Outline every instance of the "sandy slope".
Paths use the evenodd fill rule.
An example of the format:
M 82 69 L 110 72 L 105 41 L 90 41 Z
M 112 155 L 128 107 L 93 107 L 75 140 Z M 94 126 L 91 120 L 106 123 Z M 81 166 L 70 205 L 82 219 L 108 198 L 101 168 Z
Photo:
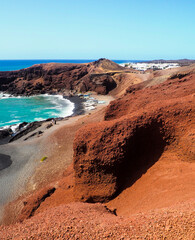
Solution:
M 130 239 L 181 239 L 191 240 L 195 238 L 194 231 L 195 218 L 194 207 L 194 202 L 191 201 L 184 204 L 175 205 L 170 208 L 165 208 L 152 211 L 151 212 L 134 214 L 127 218 L 123 217 L 118 217 L 109 212 L 100 204 L 74 203 L 66 205 L 62 205 L 56 208 L 52 208 L 25 221 L 14 225 L 6 226 L 0 226 L 0 240 L 10 239 L 18 240 L 21 239 L 34 239 L 38 240 L 43 239 L 47 240 L 54 239 L 80 239 L 84 240 L 99 239 L 119 239 L 123 240 Z
M 177 159 L 174 159 L 174 155 L 168 154 L 164 154 L 157 162 L 130 187 L 125 189 L 121 194 L 114 199 L 110 201 L 107 205 L 110 209 L 116 209 L 117 215 L 122 216 L 128 216 L 141 212 L 143 213 L 154 209 L 158 209 L 171 206 L 177 203 L 182 203 L 191 199 L 195 199 L 195 193 L 193 190 L 193 186 L 195 186 L 195 180 L 194 176 L 195 170 L 195 163 L 184 162 Z

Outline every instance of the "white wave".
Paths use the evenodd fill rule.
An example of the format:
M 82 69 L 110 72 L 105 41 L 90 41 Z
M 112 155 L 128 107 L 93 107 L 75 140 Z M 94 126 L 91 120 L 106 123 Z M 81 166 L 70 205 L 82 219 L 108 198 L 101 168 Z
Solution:
M 13 95 L 2 92 L 0 92 L 0 101 L 2 99 L 15 98 L 26 98 L 28 97 L 20 96 L 13 96 Z
M 8 125 L 1 127 L 0 126 L 0 130 L 2 130 L 10 128 L 13 132 L 14 134 L 16 131 L 16 130 L 20 124 L 19 122 L 18 124 Z M 8 123 L 9 123 L 9 122 L 8 121 Z
M 11 129 L 15 134 L 16 130 L 20 124 L 21 123 L 14 125 L 13 125 L 10 127 Z
M 5 94 L 7 93 L 0 92 L 0 99 L 3 99 L 10 98 L 11 95 L 9 94 Z
M 48 94 L 45 96 L 50 97 L 52 98 L 50 99 L 52 103 L 56 105 L 56 107 L 49 108 L 51 109 L 55 109 L 55 108 L 61 111 L 58 112 L 60 113 L 52 113 L 53 116 L 60 117 L 67 117 L 72 115 L 74 111 L 75 105 L 74 103 L 67 99 L 66 99 L 61 95 L 48 95 Z
M 41 118 L 36 118 L 33 120 L 38 121 L 42 121 L 46 119 L 39 117 Z
M 5 122 L 9 124 L 10 123 L 18 123 L 20 121 L 18 120 L 12 120 L 8 122 Z
M 10 125 L 5 125 L 7 126 L 0 127 L 0 130 L 2 130 L 6 129 L 10 127 Z
M 31 97 L 44 97 L 48 98 L 48 102 L 49 101 L 56 106 L 43 108 L 48 110 L 52 109 L 55 109 L 59 111 L 58 113 L 51 113 L 51 116 L 54 117 L 66 117 L 71 116 L 74 112 L 75 104 L 69 100 L 65 98 L 61 95 L 41 94 L 42 95 L 35 95 Z M 39 110 L 38 110 L 34 110 L 32 111 L 39 112 Z
M 67 103 L 66 107 L 62 108 L 59 114 L 59 117 L 66 117 L 71 116 L 74 112 L 75 104 L 72 102 L 66 99 L 65 100 L 68 104 Z

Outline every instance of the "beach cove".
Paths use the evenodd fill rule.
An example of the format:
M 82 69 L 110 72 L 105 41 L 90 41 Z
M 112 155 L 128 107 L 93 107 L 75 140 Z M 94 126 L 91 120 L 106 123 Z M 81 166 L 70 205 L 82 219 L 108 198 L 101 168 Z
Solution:
M 72 144 L 74 135 L 77 129 L 85 124 L 85 119 L 89 119 L 90 114 L 100 110 L 107 105 L 114 99 L 110 96 L 104 96 L 93 94 L 87 94 L 80 96 L 75 96 L 71 97 L 71 103 L 75 105 L 72 111 L 72 117 L 67 117 L 55 118 L 57 121 L 55 125 L 52 124 L 52 119 L 47 120 L 37 121 L 40 125 L 36 129 L 26 133 L 22 136 L 12 142 L 8 143 L 4 139 L 0 140 L 0 176 L 1 180 L 0 185 L 0 190 L 4 193 L 0 198 L 0 219 L 2 219 L 4 206 L 8 203 L 19 197 L 30 193 L 39 188 L 44 184 L 46 184 L 48 177 L 52 177 L 53 179 L 63 173 L 64 169 L 69 166 L 72 160 L 72 147 L 68 145 Z M 66 148 L 64 149 L 56 142 L 53 137 L 57 133 L 66 128 L 68 132 L 67 139 Z M 53 161 L 55 155 L 55 170 L 53 167 Z M 47 158 L 44 162 L 40 162 L 43 157 Z
M 74 103 L 64 98 L 60 95 L 47 95 L 49 94 L 30 96 L 31 97 L 18 96 L 14 96 L 7 94 L 0 93 L 0 107 L 1 113 L 0 124 L 0 128 L 11 125 L 16 124 L 16 125 L 23 122 L 28 122 L 39 121 L 44 120 L 50 118 L 62 117 L 66 117 L 72 115 L 74 110 Z

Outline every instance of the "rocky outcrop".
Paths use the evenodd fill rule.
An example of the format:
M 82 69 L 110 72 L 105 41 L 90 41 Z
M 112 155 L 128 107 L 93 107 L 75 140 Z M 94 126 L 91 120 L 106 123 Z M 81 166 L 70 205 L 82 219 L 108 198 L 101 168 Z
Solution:
M 10 138 L 9 142 L 12 142 L 24 136 L 30 132 L 33 131 L 42 125 L 42 122 L 33 122 L 28 124 L 28 126 L 25 122 L 21 124 L 20 123 L 18 131 L 16 131 L 16 133 Z
M 72 91 L 83 92 L 90 91 L 94 91 L 100 94 L 106 94 L 110 91 L 116 87 L 116 83 L 112 76 L 111 77 L 111 72 L 124 71 L 122 67 L 115 63 L 109 60 L 105 59 L 101 59 L 92 63 L 84 64 L 65 64 L 57 63 L 39 64 L 22 70 L 5 72 L 0 72 L 0 91 L 5 91 L 12 94 L 21 95 L 27 95 L 38 94 L 51 93 Z
M 11 129 L 9 128 L 5 129 L 1 129 L 0 132 L 0 140 L 8 137 L 13 133 Z
M 75 197 L 79 200 L 90 202 L 106 201 L 112 198 L 118 194 L 123 190 L 129 187 L 136 181 L 154 164 L 160 159 L 161 155 L 174 149 L 174 154 L 175 158 L 185 161 L 192 161 L 195 159 L 194 146 L 194 131 L 192 119 L 195 117 L 194 107 L 195 79 L 195 70 L 184 74 L 173 76 L 165 82 L 159 85 L 144 89 L 135 87 L 133 91 L 129 91 L 122 97 L 112 102 L 107 108 L 104 121 L 98 124 L 92 124 L 81 129 L 77 132 L 74 143 L 74 159 L 75 181 Z
M 45 199 L 51 196 L 55 191 L 56 190 L 55 187 L 49 187 L 44 189 L 43 189 L 36 193 L 36 197 L 35 195 L 33 199 L 30 198 L 23 201 L 24 207 L 21 212 L 20 216 L 18 218 L 21 223 L 24 219 L 26 219 L 32 217 L 37 209 L 38 209 L 42 202 L 46 200 Z

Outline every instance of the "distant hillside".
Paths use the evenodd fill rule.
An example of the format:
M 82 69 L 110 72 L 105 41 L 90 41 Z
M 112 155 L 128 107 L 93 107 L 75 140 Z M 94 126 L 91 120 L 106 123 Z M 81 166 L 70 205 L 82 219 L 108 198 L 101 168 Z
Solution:
M 156 60 L 148 61 L 146 62 L 153 63 L 177 63 L 181 66 L 187 66 L 191 64 L 195 63 L 195 60 L 187 59 L 170 60 L 158 59 L 160 60 Z

